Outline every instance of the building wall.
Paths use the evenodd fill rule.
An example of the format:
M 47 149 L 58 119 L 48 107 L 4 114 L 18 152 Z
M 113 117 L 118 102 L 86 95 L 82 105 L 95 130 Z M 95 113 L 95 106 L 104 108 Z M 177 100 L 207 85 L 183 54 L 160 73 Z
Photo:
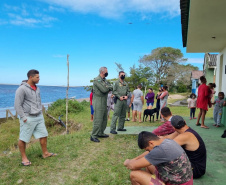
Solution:
M 209 62 L 209 59 L 208 54 L 205 54 L 204 59 L 204 63 L 203 70 L 205 71 L 203 71 L 207 80 L 207 84 L 210 83 L 216 83 L 214 77 L 214 68 L 209 68 L 209 64 L 208 66 Z
M 214 83 L 214 69 L 212 68 L 208 68 L 207 64 L 206 66 L 205 73 L 206 80 L 207 78 L 207 84 L 210 83 Z
M 217 57 L 217 62 L 216 79 L 216 86 L 217 84 L 216 91 L 216 97 L 220 91 L 224 92 L 225 96 L 226 97 L 226 67 L 225 68 L 226 64 L 226 46 L 219 54 Z M 226 127 L 226 107 L 223 108 L 223 113 L 221 123 L 225 125 Z M 221 78 L 220 76 L 221 73 Z M 225 97 L 225 101 L 226 99 Z

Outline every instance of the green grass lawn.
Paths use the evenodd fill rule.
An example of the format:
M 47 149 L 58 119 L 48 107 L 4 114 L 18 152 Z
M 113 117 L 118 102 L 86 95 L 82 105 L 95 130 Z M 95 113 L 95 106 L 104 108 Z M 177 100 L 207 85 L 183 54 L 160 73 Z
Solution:
M 48 142 L 48 148 L 49 152 L 53 152 L 58 154 L 58 156 L 45 159 L 42 158 L 41 149 L 38 140 L 32 139 L 27 149 L 27 155 L 32 164 L 31 166 L 25 167 L 20 164 L 21 162 L 20 154 L 17 147 L 19 131 L 19 124 L 18 120 L 5 122 L 0 125 L 0 184 L 36 184 L 40 185 L 49 184 L 95 184 L 112 185 L 117 184 L 119 185 L 130 184 L 129 175 L 129 170 L 124 167 L 123 164 L 124 160 L 128 158 L 132 158 L 144 152 L 137 147 L 137 135 L 110 135 L 110 137 L 106 139 L 100 139 L 101 143 L 95 143 L 90 141 L 90 134 L 92 130 L 92 123 L 90 120 L 90 110 L 88 104 L 83 111 L 78 113 L 69 115 L 69 119 L 71 124 L 71 134 L 65 135 L 64 129 L 57 125 L 48 128 L 49 133 Z M 189 109 L 186 107 L 170 107 L 173 114 L 189 117 Z M 161 124 L 159 122 L 151 123 L 148 122 L 142 123 L 127 121 L 125 126 L 157 126 Z M 212 117 L 213 110 L 211 109 L 207 112 L 207 117 Z M 110 121 L 108 121 L 108 126 L 110 125 Z

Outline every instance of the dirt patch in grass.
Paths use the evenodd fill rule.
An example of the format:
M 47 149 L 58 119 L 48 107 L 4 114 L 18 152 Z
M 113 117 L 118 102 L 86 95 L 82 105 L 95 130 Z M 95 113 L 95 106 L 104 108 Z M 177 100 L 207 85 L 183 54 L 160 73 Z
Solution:
M 172 94 L 174 95 L 169 95 L 169 97 L 167 98 L 172 99 L 183 99 L 188 98 L 186 96 L 177 94 Z

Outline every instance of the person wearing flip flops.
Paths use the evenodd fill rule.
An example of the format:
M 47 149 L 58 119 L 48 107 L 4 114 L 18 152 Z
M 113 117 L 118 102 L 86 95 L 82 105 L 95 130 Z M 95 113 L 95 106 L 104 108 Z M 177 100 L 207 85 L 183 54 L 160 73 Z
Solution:
M 23 81 L 19 88 L 16 91 L 15 100 L 15 104 L 14 106 L 16 111 L 20 117 L 19 121 L 20 123 L 20 129 L 19 140 L 18 144 L 22 159 L 21 165 L 26 166 L 32 165 L 31 164 L 26 155 L 25 148 L 26 150 L 26 145 L 30 140 L 30 139 L 33 134 L 35 138 L 40 140 L 40 142 L 43 154 L 43 158 L 51 157 L 56 155 L 58 154 L 53 153 L 49 153 L 47 149 L 47 138 L 48 134 L 42 112 L 42 107 L 40 93 L 40 89 L 36 85 L 39 81 L 39 71 L 35 70 L 30 70 L 27 74 L 28 80 Z
M 214 118 L 215 124 L 213 124 L 213 126 L 218 127 L 220 127 L 222 115 L 223 110 L 223 106 L 226 106 L 226 101 L 224 99 L 224 92 L 219 92 L 218 94 L 218 98 L 211 104 L 215 105 L 214 108 Z
M 200 78 L 201 84 L 198 89 L 198 94 L 197 103 L 196 107 L 200 109 L 200 112 L 199 112 L 196 124 L 197 126 L 201 126 L 201 128 L 208 129 L 210 128 L 208 127 L 204 124 L 206 112 L 208 111 L 208 105 L 209 105 L 211 109 L 210 99 L 209 97 L 211 93 L 211 91 L 207 85 L 206 84 L 207 81 L 206 80 L 205 76 L 201 76 Z M 201 124 L 199 123 L 200 119 L 201 117 Z

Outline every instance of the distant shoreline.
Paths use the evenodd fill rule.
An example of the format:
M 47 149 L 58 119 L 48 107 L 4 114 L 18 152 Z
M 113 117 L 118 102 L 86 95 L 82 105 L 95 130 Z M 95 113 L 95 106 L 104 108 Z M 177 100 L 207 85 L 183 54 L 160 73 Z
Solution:
M 1 109 L 0 114 L 0 123 L 4 120 L 6 120 L 6 115 L 5 117 L 6 113 L 5 111 L 8 109 L 15 115 L 15 111 L 14 107 L 8 107 L 6 108 L 0 108 Z M 90 100 L 90 98 L 82 98 L 78 99 L 74 99 L 77 100 L 79 102 L 85 101 L 89 102 Z M 42 105 L 45 105 L 43 106 L 48 107 L 49 103 L 50 104 L 54 102 L 50 102 L 48 103 L 42 103 Z M 4 115 L 4 116 L 1 115 L 5 114 Z
M 37 85 L 40 86 L 44 86 L 57 87 L 68 87 L 63 85 L 62 86 L 58 85 L 57 85 Z M 21 84 L 4 84 L 0 83 L 0 85 L 13 85 L 18 86 Z M 69 88 L 72 87 L 87 87 L 85 86 L 69 86 Z M 88 85 L 87 84 L 87 86 L 88 86 Z

